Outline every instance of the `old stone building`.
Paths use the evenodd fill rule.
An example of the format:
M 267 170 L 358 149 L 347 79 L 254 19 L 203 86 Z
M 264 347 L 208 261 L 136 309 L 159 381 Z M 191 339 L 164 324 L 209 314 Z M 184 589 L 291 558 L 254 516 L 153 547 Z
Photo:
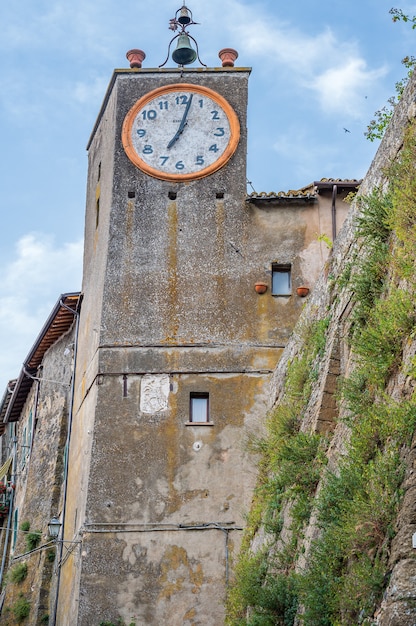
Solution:
M 293 327 L 329 253 L 329 241 L 335 238 L 349 209 L 344 196 L 357 189 L 358 181 L 322 180 L 295 192 L 246 195 L 247 92 L 250 69 L 231 65 L 208 69 L 150 69 L 138 67 L 114 71 L 88 145 L 89 156 L 82 293 L 61 296 L 30 352 L 17 381 L 11 382 L 1 402 L 3 479 L 9 504 L 3 515 L 2 543 L 4 550 L 2 574 L 27 564 L 27 576 L 20 582 L 12 574 L 3 594 L 2 620 L 12 624 L 20 603 L 29 612 L 25 623 L 91 626 L 108 623 L 218 626 L 224 622 L 224 594 L 240 542 L 255 479 L 253 461 L 246 445 L 250 435 L 259 431 L 269 405 L 271 377 Z M 49 537 L 48 524 L 53 516 L 61 526 L 58 541 Z

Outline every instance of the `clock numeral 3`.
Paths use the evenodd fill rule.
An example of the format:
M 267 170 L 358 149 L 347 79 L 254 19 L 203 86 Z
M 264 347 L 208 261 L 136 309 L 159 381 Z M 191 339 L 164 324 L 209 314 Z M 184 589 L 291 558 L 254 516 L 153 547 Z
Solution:
M 220 137 L 225 135 L 225 132 L 224 128 L 220 127 L 216 129 L 218 131 L 214 133 L 214 136 L 216 136 Z

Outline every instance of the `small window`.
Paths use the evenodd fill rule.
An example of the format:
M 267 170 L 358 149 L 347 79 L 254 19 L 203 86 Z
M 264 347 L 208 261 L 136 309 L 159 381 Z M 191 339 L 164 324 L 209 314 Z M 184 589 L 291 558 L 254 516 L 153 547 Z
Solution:
M 190 393 L 190 422 L 195 423 L 205 423 L 209 422 L 209 393 Z
M 12 550 L 14 550 L 16 544 L 18 532 L 18 523 L 19 513 L 17 507 L 14 512 L 13 519 L 13 525 L 12 546 Z
M 272 264 L 272 295 L 280 295 L 284 296 L 291 295 L 291 265 L 284 265 Z

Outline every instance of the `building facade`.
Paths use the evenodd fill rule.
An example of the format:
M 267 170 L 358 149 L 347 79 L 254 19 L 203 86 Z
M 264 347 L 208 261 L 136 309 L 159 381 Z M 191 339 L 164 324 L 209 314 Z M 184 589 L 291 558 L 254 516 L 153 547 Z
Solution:
M 41 334 L 50 341 L 37 341 L 31 352 L 38 356 L 5 393 L 2 406 L 4 463 L 10 462 L 4 480 L 14 497 L 3 533 L 5 559 L 11 568 L 24 561 L 39 579 L 34 590 L 7 584 L 2 615 L 10 616 L 21 592 L 30 604 L 27 624 L 38 624 L 45 614 L 51 624 L 89 626 L 121 619 L 124 623 L 217 626 L 223 623 L 225 592 L 241 537 L 255 479 L 253 459 L 246 442 L 260 433 L 269 405 L 271 376 L 305 300 L 329 254 L 330 241 L 338 233 L 348 209 L 344 196 L 357 189 L 358 181 L 322 180 L 296 192 L 246 195 L 247 107 L 249 68 L 224 67 L 209 69 L 133 69 L 115 70 L 88 145 L 88 173 L 82 294 L 63 295 Z M 23 520 L 41 535 L 34 552 L 24 548 Z M 58 542 L 49 541 L 47 523 L 55 515 L 62 524 Z M 53 319 L 66 312 L 66 324 L 57 331 Z M 46 479 L 54 488 L 36 489 Z M 53 545 L 57 558 L 47 560 Z

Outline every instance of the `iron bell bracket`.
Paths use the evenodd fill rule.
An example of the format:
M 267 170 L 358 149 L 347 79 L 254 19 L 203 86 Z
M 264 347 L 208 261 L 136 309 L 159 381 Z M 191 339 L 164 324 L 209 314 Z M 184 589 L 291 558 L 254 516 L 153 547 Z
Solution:
M 189 33 L 186 29 L 187 26 L 196 25 L 200 25 L 193 20 L 192 11 L 185 6 L 185 3 L 181 8 L 177 10 L 174 18 L 169 21 L 169 29 L 175 31 L 180 29 L 180 32 L 175 35 L 171 40 L 168 47 L 168 51 L 166 59 L 162 64 L 157 67 L 161 68 L 165 66 L 169 59 L 172 43 L 182 35 L 185 35 L 194 42 L 196 49 L 197 59 L 202 66 L 207 67 L 207 65 L 203 63 L 200 57 L 198 44 L 195 38 L 189 34 Z

